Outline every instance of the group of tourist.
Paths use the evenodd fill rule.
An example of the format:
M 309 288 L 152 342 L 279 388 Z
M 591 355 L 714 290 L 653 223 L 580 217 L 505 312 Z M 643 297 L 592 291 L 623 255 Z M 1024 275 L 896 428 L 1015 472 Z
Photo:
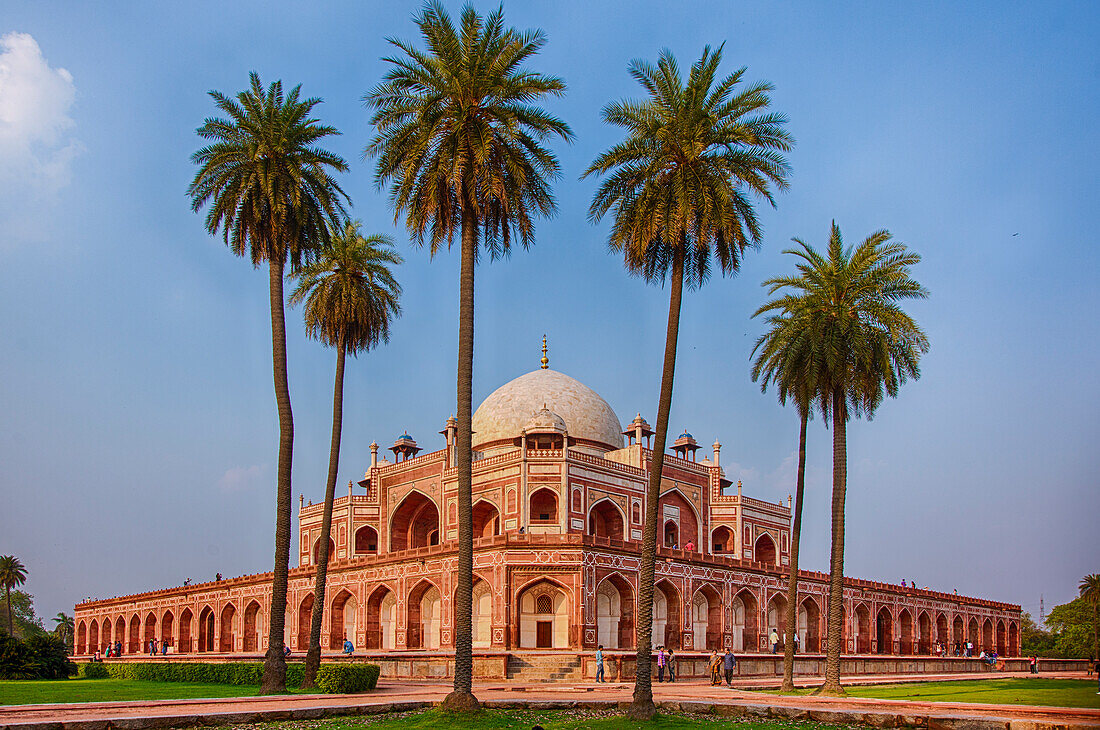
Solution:
M 720 655 L 716 649 L 710 659 L 709 666 L 711 681 L 711 686 L 717 686 L 722 683 L 723 673 L 727 687 L 732 687 L 732 679 L 734 670 L 737 665 L 737 660 L 728 646 L 724 655 Z
M 715 649 L 708 663 L 708 667 L 712 686 L 721 685 L 723 676 L 728 687 L 732 685 L 733 672 L 737 665 L 737 661 L 731 649 L 727 648 L 723 656 Z M 674 650 L 660 645 L 657 649 L 656 665 L 658 682 L 664 682 L 667 673 L 667 682 L 674 682 L 676 675 L 676 658 Z M 601 643 L 597 647 L 595 655 L 596 669 L 596 683 L 606 683 L 603 651 L 604 647 Z
M 780 633 L 774 628 L 772 628 L 769 634 L 769 642 L 771 645 L 771 654 L 777 654 L 784 646 Z M 800 645 L 800 640 L 798 632 L 796 630 L 793 635 L 793 643 L 795 653 L 798 653 Z

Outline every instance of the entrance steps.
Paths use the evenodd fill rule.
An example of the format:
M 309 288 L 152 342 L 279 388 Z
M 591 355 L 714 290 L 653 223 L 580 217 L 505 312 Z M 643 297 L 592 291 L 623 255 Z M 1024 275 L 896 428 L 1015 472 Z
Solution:
M 510 654 L 507 661 L 507 678 L 528 682 L 583 682 L 582 663 L 582 656 L 575 653 L 556 653 L 554 654 Z

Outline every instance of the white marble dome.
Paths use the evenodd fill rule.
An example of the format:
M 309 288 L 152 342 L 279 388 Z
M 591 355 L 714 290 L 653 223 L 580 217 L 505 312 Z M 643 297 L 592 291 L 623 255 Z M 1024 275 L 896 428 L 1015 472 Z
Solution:
M 472 416 L 473 448 L 500 440 L 517 438 L 535 415 L 546 408 L 563 421 L 570 437 L 590 441 L 610 449 L 622 449 L 623 439 L 619 419 L 608 403 L 593 390 L 575 379 L 551 369 L 539 369 L 519 377 L 498 388 L 483 401 Z

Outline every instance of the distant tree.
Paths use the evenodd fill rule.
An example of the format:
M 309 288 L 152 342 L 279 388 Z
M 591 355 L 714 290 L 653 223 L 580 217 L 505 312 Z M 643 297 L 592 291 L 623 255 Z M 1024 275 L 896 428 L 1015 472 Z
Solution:
M 0 583 L 4 586 L 6 594 L 6 602 L 8 617 L 8 634 L 14 637 L 14 614 L 11 601 L 11 589 L 24 584 L 27 577 L 26 569 L 19 559 L 11 555 L 0 556 Z
M 507 255 L 516 237 L 525 250 L 534 240 L 533 216 L 549 216 L 557 209 L 548 182 L 560 175 L 558 161 L 544 143 L 554 136 L 568 141 L 572 135 L 568 125 L 537 106 L 545 97 L 565 94 L 563 80 L 531 71 L 523 66 L 547 41 L 542 31 L 521 32 L 504 26 L 503 6 L 483 17 L 469 4 L 463 6 L 458 29 L 441 2 L 432 0 L 415 18 L 427 47 L 390 39 L 400 53 L 384 59 L 391 67 L 381 83 L 364 97 L 378 131 L 365 153 L 377 157 L 376 184 L 391 186 L 390 196 L 397 218 L 402 216 L 417 245 L 428 243 L 432 256 L 451 245 L 457 232 L 461 243 L 459 283 L 456 442 L 458 542 L 454 612 L 454 691 L 443 701 L 447 710 L 476 711 L 479 706 L 472 692 L 472 606 L 473 572 L 472 474 L 472 381 L 474 346 L 474 288 L 476 264 L 483 249 L 492 258 Z
M 1094 617 L 1092 606 L 1081 596 L 1069 602 L 1056 606 L 1049 613 L 1046 622 L 1055 638 L 1054 655 L 1060 658 L 1087 658 L 1092 655 L 1094 635 L 1093 626 Z
M 62 612 L 60 612 L 52 619 L 55 623 L 54 633 L 64 641 L 67 645 L 71 645 L 74 635 L 74 618 Z
M 1092 656 L 1100 659 L 1100 574 L 1089 574 L 1084 577 L 1079 586 L 1080 596 L 1092 607 L 1093 615 L 1093 651 Z
M 208 118 L 196 133 L 209 143 L 191 157 L 200 168 L 188 190 L 195 212 L 210 203 L 205 226 L 212 235 L 219 231 L 235 255 L 249 257 L 254 267 L 268 263 L 274 385 L 279 421 L 279 440 L 274 561 L 268 647 L 261 687 L 262 694 L 284 692 L 286 667 L 283 648 L 291 531 L 291 487 L 293 424 L 287 369 L 283 279 L 287 261 L 296 269 L 325 238 L 328 224 L 339 225 L 347 196 L 329 173 L 347 171 L 344 159 L 317 146 L 322 140 L 339 132 L 310 116 L 320 98 L 299 99 L 300 85 L 285 94 L 280 80 L 265 89 L 255 71 L 250 76 L 250 88 L 231 98 L 212 90 L 209 95 L 226 118 Z
M 332 230 L 328 242 L 319 252 L 317 258 L 301 269 L 299 283 L 290 299 L 292 306 L 305 302 L 304 315 L 307 335 L 337 350 L 329 466 L 315 578 L 315 606 L 324 606 L 334 496 L 339 464 L 345 360 L 348 353 L 354 357 L 382 342 L 388 342 L 390 321 L 400 315 L 399 300 L 401 289 L 389 268 L 402 264 L 402 257 L 394 251 L 392 240 L 385 235 L 375 234 L 365 237 L 360 233 L 360 223 L 347 221 L 340 230 Z M 323 610 L 313 610 L 310 639 L 301 687 L 305 689 L 314 687 L 321 654 L 321 627 Z
M 909 268 L 920 261 L 920 257 L 892 239 L 887 230 L 871 234 L 858 247 L 844 247 L 840 231 L 834 221 L 826 253 L 822 254 L 797 238 L 798 248 L 785 251 L 799 258 L 797 276 L 776 277 L 766 282 L 771 294 L 784 293 L 758 310 L 788 317 L 808 346 L 823 418 L 831 419 L 833 436 L 832 537 L 825 681 L 819 692 L 828 695 L 844 695 L 840 680 L 840 659 L 843 630 L 843 580 L 845 503 L 847 479 L 846 421 L 852 416 L 872 417 L 885 396 L 896 396 L 902 383 L 920 377 L 919 358 L 929 347 L 927 338 L 914 319 L 898 306 L 903 300 L 926 298 L 927 292 L 911 275 Z
M 768 111 L 772 86 L 765 81 L 741 86 L 746 68 L 719 79 L 717 73 L 723 51 L 706 47 L 685 82 L 672 52 L 662 51 L 656 65 L 635 59 L 628 71 L 649 95 L 642 101 L 627 100 L 611 103 L 602 111 L 605 122 L 625 129 L 626 139 L 600 154 L 583 175 L 605 176 L 590 203 L 589 218 L 595 223 L 610 213 L 614 219 L 608 242 L 612 251 L 622 255 L 628 272 L 655 284 L 669 281 L 669 308 L 655 436 L 649 470 L 636 621 L 637 644 L 634 700 L 628 714 L 635 719 L 650 719 L 655 713 L 651 688 L 652 615 L 659 498 L 672 397 L 683 287 L 699 287 L 708 279 L 714 258 L 724 276 L 737 273 L 745 249 L 760 242 L 762 230 L 754 209 L 754 196 L 774 205 L 773 189 L 786 189 L 789 167 L 782 154 L 792 146 L 783 115 Z
M 8 602 L 0 603 L 0 631 L 6 632 L 9 624 L 13 625 L 15 637 L 25 639 L 45 632 L 41 619 L 35 613 L 32 595 L 19 589 L 10 591 L 10 612 Z
M 1056 638 L 1048 631 L 1036 624 L 1029 613 L 1023 612 L 1021 618 L 1020 638 L 1021 646 L 1021 653 L 1025 656 L 1031 656 L 1052 657 Z

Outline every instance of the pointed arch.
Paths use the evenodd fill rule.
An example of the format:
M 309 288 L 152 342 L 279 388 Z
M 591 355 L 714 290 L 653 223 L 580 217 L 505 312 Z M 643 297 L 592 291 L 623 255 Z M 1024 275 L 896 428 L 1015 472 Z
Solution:
M 414 488 L 402 500 L 391 516 L 389 526 L 390 551 L 399 551 L 424 547 L 439 544 L 440 514 L 438 506 L 429 496 Z
M 357 617 L 358 602 L 352 592 L 345 587 L 334 596 L 330 605 L 329 636 L 329 649 L 342 649 L 345 640 L 350 640 L 354 645 L 356 641 Z
M 1015 657 L 1020 655 L 1019 633 L 1019 626 L 1015 621 L 1011 621 L 1008 626 L 1008 648 L 1007 655 Z
M 661 579 L 654 585 L 653 627 L 652 634 L 654 644 L 677 650 L 681 649 L 681 612 L 682 598 L 679 588 L 673 583 L 667 579 Z
M 220 632 L 219 651 L 225 653 L 234 651 L 235 647 L 235 628 L 236 608 L 232 602 L 227 602 L 223 607 L 220 616 Z
M 93 653 L 99 649 L 99 628 L 97 620 L 93 618 L 88 625 L 88 653 Z
M 806 652 L 820 652 L 820 608 L 816 600 L 811 596 L 805 596 L 799 604 L 797 630 L 800 639 L 798 648 Z
M 995 650 L 999 656 L 1004 656 L 1008 654 L 1008 647 L 1006 625 L 1002 618 L 997 620 L 995 631 Z
M 172 645 L 174 637 L 174 615 L 171 609 L 166 609 L 161 617 L 160 626 L 160 636 L 162 644 Z
M 597 643 L 609 649 L 626 649 L 633 648 L 635 643 L 635 599 L 633 587 L 622 575 L 616 572 L 606 576 L 598 583 L 596 591 L 597 635 Z
M 263 610 L 258 600 L 254 599 L 247 605 L 244 615 L 242 638 L 243 652 L 258 652 L 260 648 L 260 638 L 264 629 L 264 619 Z
M 397 602 L 396 592 L 384 583 L 376 586 L 369 595 L 366 604 L 366 626 L 365 649 L 396 649 Z
M 126 619 L 122 616 L 118 616 L 115 623 L 114 639 L 120 651 L 123 652 L 129 653 L 126 634 Z
M 932 619 L 927 611 L 921 610 L 918 616 L 916 627 L 917 632 L 916 649 L 916 653 L 929 656 L 932 652 L 933 634 Z
M 765 629 L 770 637 L 772 630 L 778 633 L 780 650 L 784 647 L 787 627 L 787 606 L 788 602 L 785 593 L 781 591 L 776 591 L 769 600 L 767 605 Z
M 493 502 L 484 498 L 479 498 L 472 507 L 473 521 L 473 531 L 474 539 L 489 538 L 501 534 L 501 523 L 499 510 Z
M 721 648 L 722 632 L 722 606 L 720 593 L 710 584 L 704 583 L 697 589 L 692 598 L 691 609 L 692 641 L 694 650 L 716 650 Z
M 699 526 L 702 522 L 698 512 L 693 504 L 679 489 L 674 487 L 662 493 L 658 501 L 658 521 L 662 528 L 662 535 L 665 539 L 664 547 L 672 547 L 667 543 L 670 535 L 668 528 L 670 520 L 674 526 L 672 533 L 676 546 L 682 546 L 690 542 L 698 546 L 700 540 Z
M 569 591 L 557 581 L 542 576 L 529 582 L 516 594 L 518 643 L 521 648 L 568 648 L 570 629 L 570 608 Z
M 76 637 L 75 654 L 82 655 L 87 653 L 87 637 L 88 627 L 84 620 L 81 620 L 77 626 Z
M 757 538 L 754 544 L 753 559 L 756 562 L 771 565 L 778 565 L 778 551 L 774 540 L 768 532 L 763 532 Z
M 308 649 L 310 641 L 312 622 L 312 615 L 314 608 L 315 600 L 314 593 L 311 591 L 304 596 L 300 602 L 298 608 L 298 648 L 303 651 Z
M 910 655 L 914 653 L 913 640 L 914 624 L 912 614 L 908 608 L 904 608 L 899 612 L 897 624 L 898 632 L 897 640 L 900 655 Z
M 425 577 L 410 590 L 406 603 L 406 644 L 408 649 L 438 649 L 440 645 L 441 609 L 441 594 L 437 585 Z
M 529 500 L 529 520 L 532 525 L 546 525 L 557 524 L 559 520 L 559 499 L 556 491 L 548 487 L 540 487 L 531 494 Z
M 733 531 L 727 525 L 719 525 L 711 532 L 711 551 L 716 554 L 731 554 L 735 552 L 735 537 Z
M 894 653 L 893 649 L 894 637 L 894 623 L 892 614 L 887 607 L 881 607 L 876 615 L 876 627 L 877 649 L 877 654 L 890 654 Z
M 370 525 L 362 525 L 355 531 L 355 554 L 378 554 L 378 534 L 374 527 Z
M 192 624 L 195 616 L 189 607 L 185 607 L 180 615 L 179 626 L 179 639 L 177 647 L 177 651 L 184 653 L 190 653 L 192 650 Z
M 590 505 L 588 513 L 588 531 L 590 535 L 607 538 L 620 541 L 625 539 L 626 513 L 610 498 L 604 497 Z
M 869 607 L 865 603 L 861 602 L 856 605 L 854 615 L 853 628 L 856 640 L 855 643 L 857 653 L 862 654 L 867 654 L 871 652 L 872 646 L 872 639 L 871 616 Z
M 312 564 L 317 566 L 320 562 L 320 553 L 321 541 L 319 537 L 314 543 L 312 554 Z M 329 548 L 328 550 L 327 563 L 332 563 L 336 557 L 336 549 L 334 540 L 330 537 L 328 541 Z
M 994 647 L 994 628 L 991 619 L 986 618 L 982 625 L 982 633 L 981 648 L 987 652 L 991 652 Z
M 745 587 L 735 595 L 731 603 L 731 631 L 733 638 L 733 651 L 755 652 L 760 650 L 758 618 L 759 614 L 758 603 L 756 595 Z
M 215 650 L 214 643 L 214 612 L 210 605 L 206 605 L 200 610 L 198 625 L 198 652 L 211 652 Z
M 141 620 L 137 613 L 132 615 L 129 624 L 129 644 L 128 653 L 135 654 L 141 653 L 141 641 L 140 637 L 141 625 Z

